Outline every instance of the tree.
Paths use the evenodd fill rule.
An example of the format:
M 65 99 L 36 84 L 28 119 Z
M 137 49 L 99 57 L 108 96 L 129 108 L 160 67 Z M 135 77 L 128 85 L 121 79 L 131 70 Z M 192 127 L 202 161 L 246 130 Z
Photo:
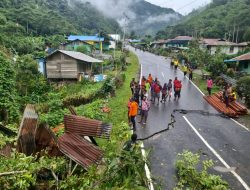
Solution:
M 249 95 L 250 89 L 250 76 L 246 76 L 241 78 L 237 81 L 236 90 L 237 92 L 241 98 L 244 97 L 245 97 L 245 102 L 248 107 L 250 107 L 250 93 Z
M 47 95 L 45 95 L 48 91 L 49 87 L 43 75 L 39 72 L 38 67 L 38 63 L 33 59 L 31 55 L 26 55 L 18 58 L 16 64 L 16 72 L 17 70 L 16 79 L 16 87 L 20 96 L 22 97 L 22 101 L 20 101 L 22 105 L 29 103 L 37 103 L 38 101 L 42 101 L 42 100 L 47 98 L 43 97 Z
M 0 70 L 0 120 L 5 122 L 6 123 L 10 121 L 16 121 L 18 118 L 18 108 L 19 108 L 16 102 L 17 96 L 17 94 L 15 88 L 15 74 L 13 65 L 11 62 L 4 53 L 0 52 L 0 65 L 1 63 Z

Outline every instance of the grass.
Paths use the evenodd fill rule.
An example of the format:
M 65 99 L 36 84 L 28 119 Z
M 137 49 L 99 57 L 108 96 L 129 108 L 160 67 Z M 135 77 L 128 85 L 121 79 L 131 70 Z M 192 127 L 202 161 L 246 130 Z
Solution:
M 206 80 L 202 79 L 202 76 L 195 73 L 193 73 L 193 81 L 201 90 L 204 94 L 208 94 L 207 89 L 207 87 Z M 212 90 L 212 94 L 215 93 L 219 92 L 220 91 L 220 87 L 215 85 L 214 83 Z
M 131 79 L 134 78 L 139 69 L 139 63 L 138 59 L 136 55 L 132 53 L 129 54 L 129 58 L 128 60 L 130 64 L 129 65 L 125 73 L 126 77 L 125 81 L 122 87 L 118 89 L 117 88 L 116 95 L 114 98 L 110 99 L 109 105 L 111 109 L 111 112 L 110 121 L 114 126 L 114 127 L 118 125 L 122 122 L 127 122 L 127 103 L 130 97 L 131 97 L 130 84 Z
M 63 97 L 73 96 L 77 96 L 82 95 L 80 96 L 86 97 L 90 96 L 94 94 L 102 88 L 103 84 L 103 82 L 93 83 L 95 82 L 79 82 L 81 83 L 71 84 L 64 86 L 62 90 L 61 91 L 61 95 L 62 93 Z

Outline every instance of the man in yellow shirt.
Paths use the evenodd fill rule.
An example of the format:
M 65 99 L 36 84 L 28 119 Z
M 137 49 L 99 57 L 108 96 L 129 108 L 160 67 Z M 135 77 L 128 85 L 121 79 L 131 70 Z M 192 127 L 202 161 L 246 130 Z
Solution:
M 177 59 L 174 61 L 174 65 L 175 69 L 177 69 L 179 64 L 178 60 Z

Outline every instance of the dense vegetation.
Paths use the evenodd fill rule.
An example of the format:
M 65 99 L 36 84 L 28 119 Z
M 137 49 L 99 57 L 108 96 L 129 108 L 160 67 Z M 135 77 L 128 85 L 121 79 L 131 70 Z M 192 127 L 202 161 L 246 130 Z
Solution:
M 6 32 L 17 33 L 24 33 L 38 35 L 46 35 L 78 33 L 97 33 L 101 30 L 107 32 L 113 32 L 119 27 L 118 23 L 114 20 L 103 16 L 95 7 L 88 3 L 81 3 L 80 1 L 74 0 L 69 1 L 65 0 L 18 0 L 12 1 L 8 0 L 4 0 L 0 2 L 1 24 L 7 20 L 9 22 L 1 29 Z
M 216 38 L 224 38 L 234 41 L 238 40 L 238 42 L 250 40 L 250 10 L 250 0 L 213 0 L 213 2 L 206 7 L 201 10 L 198 10 L 192 13 L 184 19 L 178 24 L 174 26 L 168 27 L 163 31 L 159 31 L 156 36 L 158 39 L 163 38 L 171 38 L 175 37 L 179 35 L 187 35 L 199 37 Z
M 118 23 L 114 20 L 106 17 L 92 6 L 91 4 L 82 2 L 75 0 L 70 1 L 64 0 L 17 0 L 13 1 L 9 0 L 4 0 L 0 2 L 0 45 L 7 47 L 15 54 L 32 54 L 37 57 L 44 56 L 44 51 L 47 46 L 57 49 L 59 44 L 65 42 L 66 35 L 73 34 L 81 34 L 94 35 L 98 33 L 112 33 L 120 30 Z

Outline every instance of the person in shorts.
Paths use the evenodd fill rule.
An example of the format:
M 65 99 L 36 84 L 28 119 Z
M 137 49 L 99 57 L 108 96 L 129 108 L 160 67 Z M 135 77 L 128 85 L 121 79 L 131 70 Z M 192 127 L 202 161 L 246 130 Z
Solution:
M 150 108 L 150 104 L 149 101 L 148 101 L 146 96 L 144 96 L 142 101 L 141 114 L 141 120 L 138 122 L 141 123 L 146 124 L 148 115 L 148 112 Z M 143 121 L 144 119 L 144 123 Z
M 173 89 L 172 79 L 169 79 L 169 81 L 167 85 L 167 95 L 169 99 L 169 101 L 170 101 L 172 94 L 172 87 Z
M 157 105 L 158 104 L 159 104 L 160 97 L 160 93 L 162 88 L 159 82 L 157 82 L 154 88 L 155 97 L 154 98 L 154 104 L 155 102 L 156 97 L 158 101 Z
M 160 102 L 163 103 L 167 102 L 166 101 L 167 91 L 167 84 L 166 82 L 163 86 L 162 91 L 161 89 L 162 94 L 162 98 Z

